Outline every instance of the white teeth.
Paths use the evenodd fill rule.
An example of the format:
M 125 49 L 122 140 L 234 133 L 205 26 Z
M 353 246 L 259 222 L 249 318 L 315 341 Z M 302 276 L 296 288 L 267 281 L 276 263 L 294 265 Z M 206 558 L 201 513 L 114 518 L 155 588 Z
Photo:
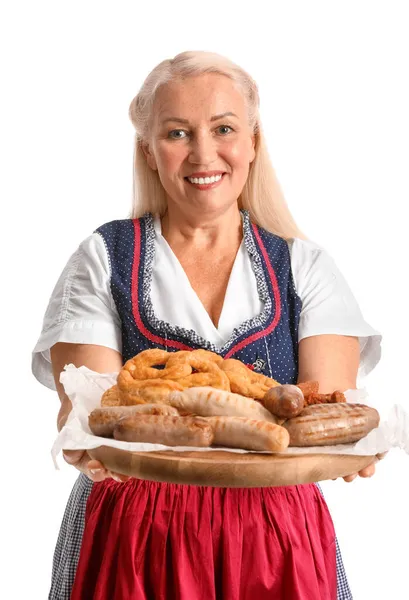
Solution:
M 202 184 L 210 184 L 218 181 L 222 178 L 222 174 L 219 175 L 202 178 L 203 177 L 198 178 L 194 178 L 188 177 L 188 179 L 191 183 L 204 185 Z

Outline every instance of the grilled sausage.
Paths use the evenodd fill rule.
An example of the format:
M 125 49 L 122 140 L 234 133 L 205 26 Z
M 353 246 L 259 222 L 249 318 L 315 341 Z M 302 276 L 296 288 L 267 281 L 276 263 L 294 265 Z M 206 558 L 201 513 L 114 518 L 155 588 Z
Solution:
M 270 412 L 280 418 L 284 418 L 285 419 L 294 417 L 300 414 L 304 407 L 304 397 L 303 393 L 299 387 L 290 384 L 286 384 L 270 388 L 261 402 Z
M 132 416 L 121 418 L 114 428 L 114 438 L 118 440 L 130 442 L 141 442 L 161 444 L 169 446 L 186 446 L 205 447 L 210 446 L 213 440 L 213 431 L 211 425 L 204 419 L 197 417 L 192 417 L 144 415 L 132 415 Z
M 265 408 L 258 402 L 253 399 L 234 393 L 208 387 L 193 387 L 180 392 L 174 392 L 169 395 L 169 404 L 181 410 L 203 416 L 238 416 L 275 423 L 277 422 L 276 418 Z
M 206 421 L 211 424 L 214 432 L 214 437 L 213 444 L 225 446 L 233 448 L 240 448 L 250 450 L 280 452 L 287 448 L 289 441 L 289 435 L 285 428 L 270 422 L 254 420 L 243 417 L 207 417 Z
M 177 409 L 167 405 L 161 404 L 138 404 L 140 405 L 128 406 L 104 407 L 95 409 L 88 417 L 89 426 L 93 434 L 102 437 L 112 437 L 115 424 L 123 417 L 135 415 L 147 414 L 154 415 L 178 415 Z
M 306 407 L 300 415 L 285 422 L 283 426 L 290 433 L 290 446 L 319 446 L 352 443 L 358 441 L 379 425 L 379 415 L 376 409 L 360 404 L 337 403 L 335 404 L 319 404 Z

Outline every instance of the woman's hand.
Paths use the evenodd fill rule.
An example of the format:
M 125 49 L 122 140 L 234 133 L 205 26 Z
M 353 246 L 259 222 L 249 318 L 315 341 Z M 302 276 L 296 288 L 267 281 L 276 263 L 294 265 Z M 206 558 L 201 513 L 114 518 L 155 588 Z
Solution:
M 377 461 L 376 459 L 375 461 L 365 468 L 358 472 L 347 476 L 343 477 L 344 481 L 348 482 L 352 482 L 355 478 L 359 476 L 365 478 L 372 477 L 375 473 L 375 465 Z
M 372 477 L 375 473 L 375 467 L 376 463 L 383 459 L 386 456 L 387 452 L 380 454 L 378 454 L 372 463 L 360 471 L 347 476 L 343 477 L 344 481 L 351 482 L 358 476 L 365 478 Z
M 94 371 L 101 373 L 109 373 L 118 372 L 122 366 L 122 356 L 114 350 L 102 346 L 86 344 L 75 344 L 59 342 L 50 349 L 51 358 L 55 383 L 61 404 L 57 420 L 57 428 L 59 432 L 65 424 L 72 409 L 72 405 L 60 381 L 60 375 L 66 364 L 73 364 L 78 367 L 84 365 Z M 127 481 L 130 477 L 117 473 L 113 473 L 105 468 L 103 464 L 91 458 L 85 450 L 63 450 L 63 456 L 65 461 L 86 475 L 94 482 L 99 482 L 109 477 L 121 482 Z
M 64 450 L 63 453 L 64 458 L 67 463 L 73 466 L 86 475 L 94 482 L 100 482 L 108 478 L 112 478 L 118 482 L 127 482 L 131 477 L 121 474 L 112 472 L 105 468 L 103 464 L 100 462 L 91 458 L 87 452 L 82 450 Z

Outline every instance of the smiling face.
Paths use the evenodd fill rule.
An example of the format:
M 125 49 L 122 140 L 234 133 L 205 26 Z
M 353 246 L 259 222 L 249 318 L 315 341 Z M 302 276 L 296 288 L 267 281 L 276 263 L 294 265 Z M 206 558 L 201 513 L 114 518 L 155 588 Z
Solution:
M 236 204 L 247 179 L 250 165 L 255 156 L 253 133 L 248 122 L 248 114 L 244 98 L 229 78 L 211 73 L 170 82 L 159 89 L 154 104 L 153 117 L 149 137 L 143 147 L 149 166 L 157 172 L 168 197 L 168 207 L 175 206 L 183 213 L 201 212 L 221 214 Z

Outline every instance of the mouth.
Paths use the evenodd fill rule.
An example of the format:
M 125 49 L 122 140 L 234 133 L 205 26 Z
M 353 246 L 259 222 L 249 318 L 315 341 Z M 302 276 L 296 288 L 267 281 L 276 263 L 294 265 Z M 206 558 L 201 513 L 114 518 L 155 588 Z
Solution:
M 219 173 L 221 174 L 214 175 L 207 177 L 186 177 L 184 178 L 187 183 L 199 189 L 203 190 L 212 188 L 218 186 L 223 180 L 227 173 Z

